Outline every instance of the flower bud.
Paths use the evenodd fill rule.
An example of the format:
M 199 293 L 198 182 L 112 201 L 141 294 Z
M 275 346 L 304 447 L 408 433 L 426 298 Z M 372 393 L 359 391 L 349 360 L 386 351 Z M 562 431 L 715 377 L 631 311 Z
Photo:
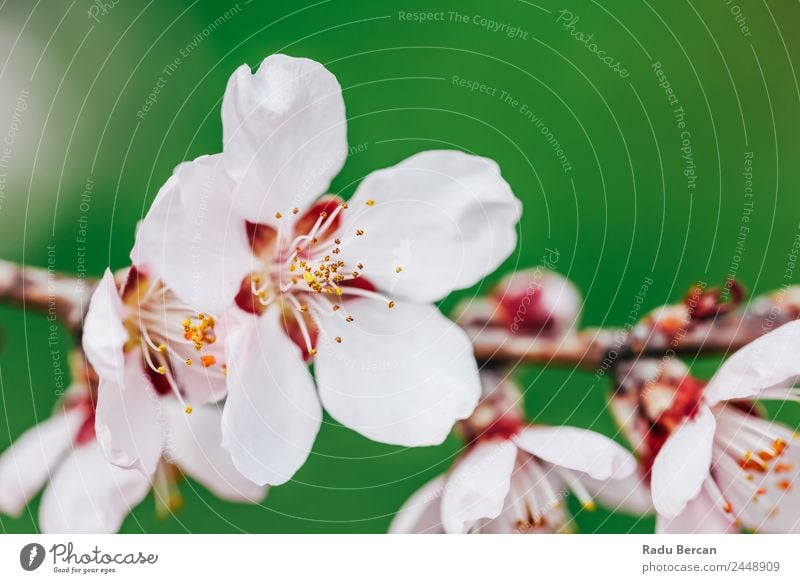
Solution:
M 516 272 L 506 277 L 496 286 L 491 295 L 498 306 L 492 321 L 503 326 L 513 333 L 559 339 L 575 329 L 578 323 L 582 302 L 582 298 L 576 287 L 566 278 L 557 273 L 541 267 L 537 267 Z
M 483 370 L 480 374 L 483 392 L 481 400 L 471 416 L 459 423 L 459 428 L 467 442 L 472 442 L 478 439 L 487 439 L 497 437 L 505 438 L 516 433 L 524 424 L 524 416 L 522 394 L 520 388 L 517 383 L 498 371 Z

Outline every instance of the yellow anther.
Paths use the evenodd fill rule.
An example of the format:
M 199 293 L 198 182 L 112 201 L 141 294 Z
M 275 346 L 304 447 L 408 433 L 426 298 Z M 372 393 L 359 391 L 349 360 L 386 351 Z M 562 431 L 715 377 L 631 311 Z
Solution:
M 583 504 L 583 508 L 587 511 L 591 512 L 595 511 L 597 507 L 596 506 L 595 502 L 591 500 L 589 500 Z
M 187 328 L 191 326 L 191 321 L 189 318 L 185 318 L 182 323 L 183 328 Z
M 193 409 L 192 407 L 187 405 L 185 409 L 185 412 L 187 415 L 192 413 Z
M 363 235 L 364 233 L 365 232 L 361 229 L 357 229 L 356 231 L 356 235 L 359 236 Z
M 375 201 L 371 199 L 369 199 L 365 201 L 365 204 L 368 206 L 373 206 L 375 203 Z
M 344 202 L 340 205 L 342 209 L 347 209 L 348 207 L 348 203 L 346 202 Z
M 340 308 L 340 306 L 335 304 L 332 306 L 332 310 L 334 311 L 338 311 Z
M 276 212 L 274 216 L 275 216 L 276 219 L 278 219 L 282 218 L 282 214 L 280 212 Z
M 303 274 L 304 280 L 309 284 L 316 283 L 316 278 L 309 272 L 304 270 Z
M 189 366 L 191 366 L 193 364 L 193 360 L 191 358 L 187 358 L 186 360 L 185 358 L 185 364 Z
M 335 293 L 337 296 L 341 296 L 343 293 L 343 292 L 342 288 L 338 287 L 335 288 Z
M 158 347 L 158 351 L 163 354 L 165 354 L 167 351 L 167 346 L 164 344 L 160 344 Z
M 403 269 L 401 266 L 397 266 L 395 269 L 395 272 L 399 274 L 400 273 L 404 270 Z
M 395 302 L 393 300 L 388 302 L 388 308 L 392 308 L 395 307 Z
M 314 356 L 317 352 L 318 351 L 314 348 L 311 348 L 309 351 L 309 355 L 312 356 Z
M 159 374 L 165 375 L 166 373 L 166 369 L 164 366 L 160 366 L 156 369 Z
M 294 272 L 295 271 L 297 266 L 295 263 L 291 263 L 289 269 L 290 272 Z
M 251 276 L 251 281 L 256 284 L 257 284 L 261 282 L 261 278 L 260 275 L 256 274 L 255 274 Z
M 204 320 L 206 316 L 204 313 L 199 313 L 198 312 L 197 317 L 199 320 Z

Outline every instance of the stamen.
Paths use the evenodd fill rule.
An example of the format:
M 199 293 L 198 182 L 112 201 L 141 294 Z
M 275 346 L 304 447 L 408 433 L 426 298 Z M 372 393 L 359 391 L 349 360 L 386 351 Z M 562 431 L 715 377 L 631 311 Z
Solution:
M 291 311 L 294 318 L 300 330 L 308 353 L 312 355 L 316 354 L 316 350 L 313 348 L 309 330 L 302 315 L 301 305 L 297 299 L 292 294 L 288 294 L 287 297 L 296 309 L 296 311 Z

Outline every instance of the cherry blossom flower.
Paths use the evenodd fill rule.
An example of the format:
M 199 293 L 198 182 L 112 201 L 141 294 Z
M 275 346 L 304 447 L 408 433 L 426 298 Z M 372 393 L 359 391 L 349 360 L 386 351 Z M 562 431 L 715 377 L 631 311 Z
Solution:
M 797 401 L 799 391 L 793 387 L 800 373 L 800 366 L 794 352 L 800 341 L 800 322 L 792 322 L 764 335 L 738 351 L 727 360 L 707 384 L 689 375 L 687 367 L 676 361 L 648 361 L 639 366 L 640 386 L 633 390 L 624 386 L 615 398 L 616 414 L 644 461 L 645 471 L 650 473 L 653 502 L 658 513 L 657 530 L 661 532 L 737 532 L 742 527 L 765 532 L 800 532 L 800 486 L 798 480 L 800 457 L 796 434 L 781 424 L 766 420 L 754 400 Z
M 181 472 L 191 476 L 221 498 L 234 501 L 253 502 L 263 498 L 265 490 L 248 481 L 235 470 L 227 453 L 220 446 L 220 410 L 213 405 L 199 406 L 191 416 L 186 416 L 177 400 L 168 395 L 159 401 L 164 425 L 164 448 L 152 479 L 136 470 L 120 468 L 107 460 L 94 431 L 95 411 L 92 398 L 85 385 L 75 383 L 68 391 L 64 401 L 51 416 L 24 433 L 0 456 L 0 512 L 18 516 L 36 493 L 44 488 L 39 510 L 40 529 L 46 533 L 112 533 L 118 531 L 127 514 L 154 488 L 159 506 L 167 510 L 175 504 L 175 483 Z
M 150 276 L 145 268 L 133 267 L 127 273 L 119 289 L 111 272 L 107 270 L 93 294 L 84 324 L 83 347 L 99 378 L 96 420 L 97 439 L 110 462 L 124 468 L 137 468 L 146 476 L 152 476 L 162 452 L 162 438 L 158 423 L 159 398 L 168 395 L 180 402 L 186 414 L 192 414 L 192 404 L 218 401 L 225 393 L 225 378 L 221 342 L 217 342 L 220 332 L 214 317 L 190 308 L 158 279 Z
M 493 161 L 455 151 L 427 151 L 365 177 L 348 203 L 325 192 L 347 157 L 345 109 L 338 81 L 320 63 L 276 54 L 266 59 L 255 74 L 244 64 L 231 76 L 222 104 L 223 152 L 180 165 L 159 193 L 140 228 L 137 247 L 164 282 L 180 296 L 234 320 L 226 347 L 229 392 L 223 416 L 224 443 L 239 470 L 257 483 L 279 484 L 288 480 L 306 460 L 322 421 L 322 406 L 339 422 L 373 440 L 412 447 L 443 442 L 455 421 L 469 416 L 481 393 L 469 338 L 432 305 L 451 291 L 473 285 L 498 266 L 514 250 L 520 205 Z
M 558 273 L 542 266 L 513 272 L 502 279 L 492 290 L 486 298 L 468 299 L 461 302 L 455 311 L 458 323 L 465 327 L 497 326 L 512 334 L 531 336 L 545 340 L 560 340 L 574 331 L 579 321 L 582 307 L 582 296 L 571 281 Z
M 639 489 L 635 460 L 629 452 L 610 439 L 592 431 L 573 427 L 551 427 L 525 424 L 518 409 L 518 390 L 512 383 L 492 376 L 485 376 L 486 395 L 471 418 L 461 425 L 471 444 L 448 474 L 434 479 L 414 494 L 399 511 L 390 528 L 391 533 L 553 533 L 570 531 L 571 519 L 565 505 L 566 495 L 571 491 L 587 510 L 594 510 L 596 498 L 618 508 L 622 499 L 630 507 L 648 508 L 646 493 Z

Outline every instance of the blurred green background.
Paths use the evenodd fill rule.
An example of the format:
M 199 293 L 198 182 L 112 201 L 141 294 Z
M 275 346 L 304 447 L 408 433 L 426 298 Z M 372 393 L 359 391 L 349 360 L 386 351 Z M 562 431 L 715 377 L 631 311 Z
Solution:
M 243 61 L 254 66 L 272 52 L 308 57 L 324 63 L 342 84 L 349 120 L 349 142 L 364 147 L 350 158 L 331 189 L 348 195 L 364 175 L 426 148 L 457 148 L 494 158 L 524 205 L 519 251 L 479 288 L 460 292 L 443 302 L 445 311 L 461 298 L 480 293 L 510 269 L 537 265 L 549 247 L 561 253 L 557 269 L 572 278 L 585 293 L 584 322 L 590 325 L 623 325 L 645 278 L 653 278 L 645 308 L 678 299 L 694 280 L 717 284 L 733 274 L 755 293 L 784 285 L 787 256 L 800 227 L 800 87 L 792 64 L 800 55 L 800 6 L 797 2 L 720 0 L 697 3 L 670 0 L 538 2 L 516 1 L 269 1 L 71 2 L 6 0 L 0 7 L 0 139 L 14 133 L 0 185 L 0 257 L 46 266 L 48 245 L 55 245 L 56 268 L 75 274 L 81 267 L 76 239 L 86 222 L 86 276 L 125 266 L 137 220 L 178 162 L 221 150 L 220 102 L 228 76 Z M 415 489 L 450 466 L 461 445 L 455 436 L 439 447 L 409 450 L 372 443 L 327 419 L 309 461 L 289 484 L 273 489 L 261 508 L 223 503 L 192 482 L 182 484 L 186 507 L 167 521 L 155 518 L 151 496 L 125 522 L 123 532 L 384 532 L 398 507 Z M 55 400 L 45 318 L 2 307 L 0 450 L 49 411 Z M 615 430 L 604 404 L 608 387 L 585 372 L 528 369 L 521 372 L 530 419 L 587 426 L 614 436 Z M 580 510 L 572 503 L 579 532 L 649 532 L 654 521 Z M 2 532 L 36 531 L 36 502 L 19 520 L 0 516 Z M 628 74 L 614 71 L 586 46 L 585 37 L 593 33 L 592 41 Z M 652 65 L 659 61 L 678 102 L 671 104 Z M 166 80 L 152 108 L 138 116 L 160 76 Z M 752 152 L 752 196 L 746 195 L 745 158 Z M 412 21 L 405 13 L 441 13 L 440 20 Z M 777 414 L 796 427 L 800 417 L 793 407 Z M 484 92 L 460 86 L 460 78 L 487 86 Z M 702 363 L 701 374 L 711 375 L 714 363 Z M 178 57 L 181 62 L 168 74 L 163 70 Z M 677 120 L 674 108 L 682 106 L 685 117 Z M 495 31 L 488 20 L 508 26 Z

